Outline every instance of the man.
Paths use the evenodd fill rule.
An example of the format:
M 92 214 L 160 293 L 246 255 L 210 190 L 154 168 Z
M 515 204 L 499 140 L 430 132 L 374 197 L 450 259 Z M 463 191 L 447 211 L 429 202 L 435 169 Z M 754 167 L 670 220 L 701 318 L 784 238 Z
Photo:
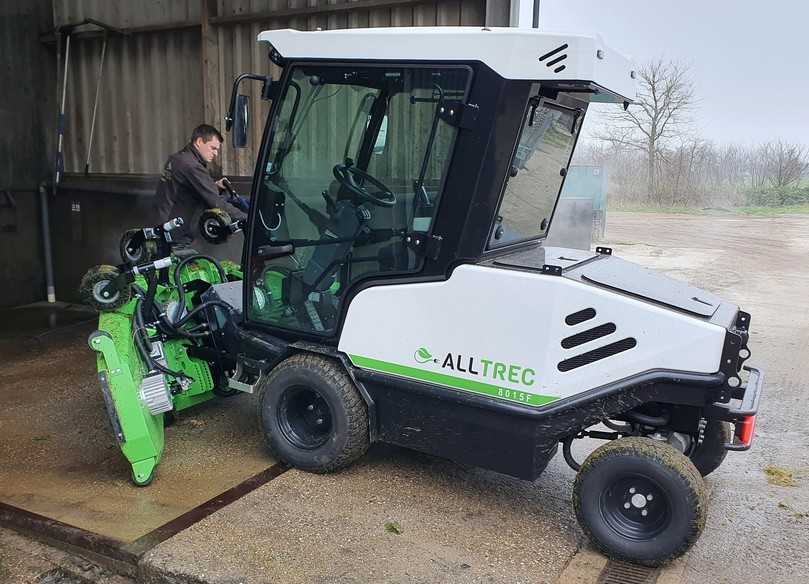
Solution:
M 221 133 L 211 125 L 203 124 L 193 130 L 189 143 L 180 151 L 170 156 L 166 163 L 157 188 L 155 207 L 159 220 L 163 222 L 175 217 L 182 217 L 185 223 L 175 234 L 175 241 L 182 246 L 187 246 L 194 240 L 198 216 L 205 209 L 218 208 L 227 212 L 233 220 L 246 218 L 245 213 L 228 202 L 220 196 L 219 191 L 224 190 L 223 179 L 214 182 L 208 166 L 218 155 L 223 139 Z

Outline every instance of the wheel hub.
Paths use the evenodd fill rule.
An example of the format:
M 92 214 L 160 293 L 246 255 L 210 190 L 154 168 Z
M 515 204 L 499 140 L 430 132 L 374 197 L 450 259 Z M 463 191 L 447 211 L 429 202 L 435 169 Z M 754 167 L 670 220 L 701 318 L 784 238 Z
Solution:
M 332 416 L 328 404 L 318 392 L 310 388 L 297 386 L 287 389 L 281 399 L 277 412 L 279 426 L 286 439 L 299 448 L 310 449 L 318 448 L 327 442 L 332 432 Z
M 664 493 L 654 481 L 645 477 L 636 476 L 619 478 L 603 495 L 600 502 L 601 510 L 605 520 L 615 532 L 624 537 L 636 540 L 648 540 L 664 530 L 670 521 L 670 511 Z
M 96 283 L 93 287 L 92 292 L 97 301 L 102 302 L 100 303 L 113 302 L 118 296 L 117 292 L 112 296 L 107 289 L 110 281 L 103 280 Z

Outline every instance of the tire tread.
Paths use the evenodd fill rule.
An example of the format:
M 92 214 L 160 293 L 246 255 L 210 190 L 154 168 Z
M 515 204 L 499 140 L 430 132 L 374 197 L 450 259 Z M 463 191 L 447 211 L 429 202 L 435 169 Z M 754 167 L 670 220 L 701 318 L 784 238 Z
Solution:
M 653 566 L 663 565 L 680 556 L 688 550 L 699 537 L 704 528 L 707 516 L 705 484 L 702 477 L 689 458 L 667 444 L 644 437 L 626 437 L 605 444 L 597 449 L 585 460 L 576 476 L 574 487 L 573 506 L 581 528 L 597 548 L 608 557 Z M 583 518 L 581 501 L 578 495 L 581 483 L 591 469 L 611 458 L 621 456 L 637 456 L 646 458 L 677 473 L 689 492 L 689 499 L 695 502 L 695 514 L 689 526 L 688 535 L 679 546 L 663 557 L 648 560 L 629 557 L 619 553 L 605 545 L 596 538 Z
M 304 464 L 295 464 L 296 468 L 319 474 L 331 473 L 346 467 L 365 454 L 369 446 L 368 417 L 366 404 L 349 376 L 340 364 L 324 356 L 311 353 L 298 353 L 290 357 L 275 367 L 259 389 L 258 411 L 259 421 L 266 446 L 272 455 L 283 461 L 283 456 L 276 447 L 273 436 L 262 427 L 262 401 L 261 396 L 273 383 L 280 374 L 289 369 L 305 369 L 319 376 L 333 388 L 346 409 L 348 424 L 347 432 L 348 438 L 341 452 L 327 464 L 308 465 Z

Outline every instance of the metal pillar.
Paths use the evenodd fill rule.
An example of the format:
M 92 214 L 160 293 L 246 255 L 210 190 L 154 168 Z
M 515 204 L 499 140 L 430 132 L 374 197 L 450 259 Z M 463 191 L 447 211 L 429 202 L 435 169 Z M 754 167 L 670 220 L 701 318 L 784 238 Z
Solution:
M 539 12 L 540 0 L 511 0 L 510 7 L 510 17 L 509 26 L 521 28 L 539 28 Z

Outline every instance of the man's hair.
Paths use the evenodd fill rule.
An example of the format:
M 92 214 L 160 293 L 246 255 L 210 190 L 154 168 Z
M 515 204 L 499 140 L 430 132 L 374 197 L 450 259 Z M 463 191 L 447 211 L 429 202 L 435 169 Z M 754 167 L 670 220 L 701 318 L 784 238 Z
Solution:
M 221 144 L 225 141 L 221 133 L 216 128 L 211 125 L 205 124 L 201 124 L 194 129 L 191 135 L 190 141 L 193 145 L 197 138 L 202 138 L 203 142 L 207 143 L 209 141 L 215 136 Z

